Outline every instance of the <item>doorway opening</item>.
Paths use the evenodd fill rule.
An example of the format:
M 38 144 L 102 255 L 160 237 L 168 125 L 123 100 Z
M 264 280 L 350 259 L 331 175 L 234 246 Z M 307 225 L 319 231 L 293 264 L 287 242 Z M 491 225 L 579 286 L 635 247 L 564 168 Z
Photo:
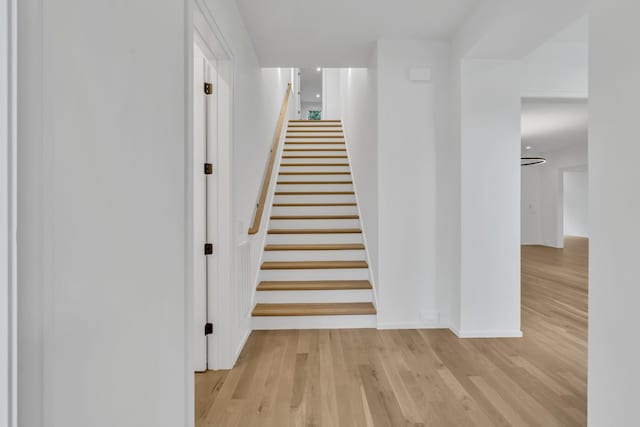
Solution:
M 300 68 L 300 101 L 301 109 L 300 118 L 304 120 L 323 120 L 323 70 L 320 66 L 315 68 Z
M 580 408 L 586 408 L 587 399 L 588 275 L 588 253 L 589 249 L 587 208 L 588 192 L 588 21 L 586 17 L 578 20 L 539 46 L 523 59 L 523 73 L 521 97 L 521 158 L 543 158 L 545 163 L 530 162 L 521 168 L 521 320 L 524 338 L 532 342 L 543 337 L 545 345 L 551 346 L 557 351 L 562 348 L 562 360 L 558 360 L 554 374 L 561 382 L 579 384 L 574 390 L 575 400 Z M 582 423 L 586 423 L 586 411 L 576 411 Z

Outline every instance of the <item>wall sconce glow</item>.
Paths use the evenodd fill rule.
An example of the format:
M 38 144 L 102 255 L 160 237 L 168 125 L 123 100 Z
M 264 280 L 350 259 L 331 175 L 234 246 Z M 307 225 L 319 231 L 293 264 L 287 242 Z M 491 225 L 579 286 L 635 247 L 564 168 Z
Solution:
M 320 93 L 316 94 L 316 98 L 320 98 L 320 94 L 318 94 Z
M 321 67 L 317 67 L 317 72 L 320 72 L 322 70 Z

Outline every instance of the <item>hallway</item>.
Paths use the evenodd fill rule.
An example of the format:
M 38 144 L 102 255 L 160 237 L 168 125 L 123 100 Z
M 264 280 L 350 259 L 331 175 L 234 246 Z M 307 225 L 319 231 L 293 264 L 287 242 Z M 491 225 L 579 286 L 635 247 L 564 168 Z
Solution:
M 196 422 L 197 426 L 390 426 L 416 425 L 437 426 L 486 426 L 497 425 L 586 426 L 587 388 L 587 266 L 588 240 L 580 238 L 567 238 L 565 250 L 533 246 L 522 248 L 522 317 L 523 339 L 458 339 L 449 330 L 341 330 L 253 331 L 234 369 L 196 375 Z

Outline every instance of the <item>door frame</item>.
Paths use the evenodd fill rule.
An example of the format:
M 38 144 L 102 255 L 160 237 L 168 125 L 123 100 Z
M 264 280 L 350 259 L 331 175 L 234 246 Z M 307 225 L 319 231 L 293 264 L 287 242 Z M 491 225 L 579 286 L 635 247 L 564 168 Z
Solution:
M 214 82 L 214 90 L 225 88 L 217 96 L 218 106 L 217 164 L 212 165 L 217 174 L 218 192 L 218 202 L 216 207 L 208 206 L 208 215 L 217 218 L 216 224 L 209 224 L 208 228 L 217 228 L 217 241 L 213 242 L 218 262 L 217 277 L 208 279 L 207 287 L 208 303 L 208 321 L 214 324 L 214 331 L 208 338 L 208 351 L 207 362 L 209 370 L 219 369 L 227 365 L 232 350 L 228 308 L 224 302 L 229 301 L 231 288 L 233 267 L 232 202 L 231 193 L 232 185 L 233 94 L 234 90 L 234 56 L 214 19 L 211 11 L 203 0 L 192 0 L 186 39 L 187 47 L 187 73 L 186 77 L 187 93 L 186 123 L 193 123 L 193 47 L 195 42 L 209 60 L 217 66 L 218 82 Z M 193 165 L 193 126 L 187 126 L 186 198 L 185 203 L 187 221 L 186 226 L 186 266 L 193 266 L 194 256 L 201 256 L 193 252 L 193 171 L 202 165 Z M 187 270 L 187 321 L 186 342 L 187 376 L 193 380 L 193 345 L 192 338 L 194 309 L 193 298 L 194 282 L 193 271 L 190 267 Z M 189 386 L 189 393 L 193 393 L 193 387 Z M 192 406 L 193 400 L 191 395 L 189 405 Z M 226 85 L 219 84 L 223 79 Z
M 17 233 L 17 117 L 17 5 L 16 0 L 0 0 L 0 22 L 5 24 L 0 32 L 0 109 L 0 233 L 1 238 L 0 245 L 0 308 L 0 390 L 0 427 L 17 427 L 17 243 L 16 239 Z

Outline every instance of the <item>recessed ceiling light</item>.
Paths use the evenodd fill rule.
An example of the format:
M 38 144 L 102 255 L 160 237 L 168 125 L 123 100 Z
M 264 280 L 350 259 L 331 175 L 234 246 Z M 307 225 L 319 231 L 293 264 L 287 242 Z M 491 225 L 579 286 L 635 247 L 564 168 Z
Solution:
M 526 146 L 525 148 L 526 150 L 530 150 L 533 148 L 530 146 Z
M 321 71 L 321 67 L 317 67 L 317 71 L 320 72 Z
M 316 98 L 320 98 L 320 94 L 318 94 L 320 93 L 316 94 Z

